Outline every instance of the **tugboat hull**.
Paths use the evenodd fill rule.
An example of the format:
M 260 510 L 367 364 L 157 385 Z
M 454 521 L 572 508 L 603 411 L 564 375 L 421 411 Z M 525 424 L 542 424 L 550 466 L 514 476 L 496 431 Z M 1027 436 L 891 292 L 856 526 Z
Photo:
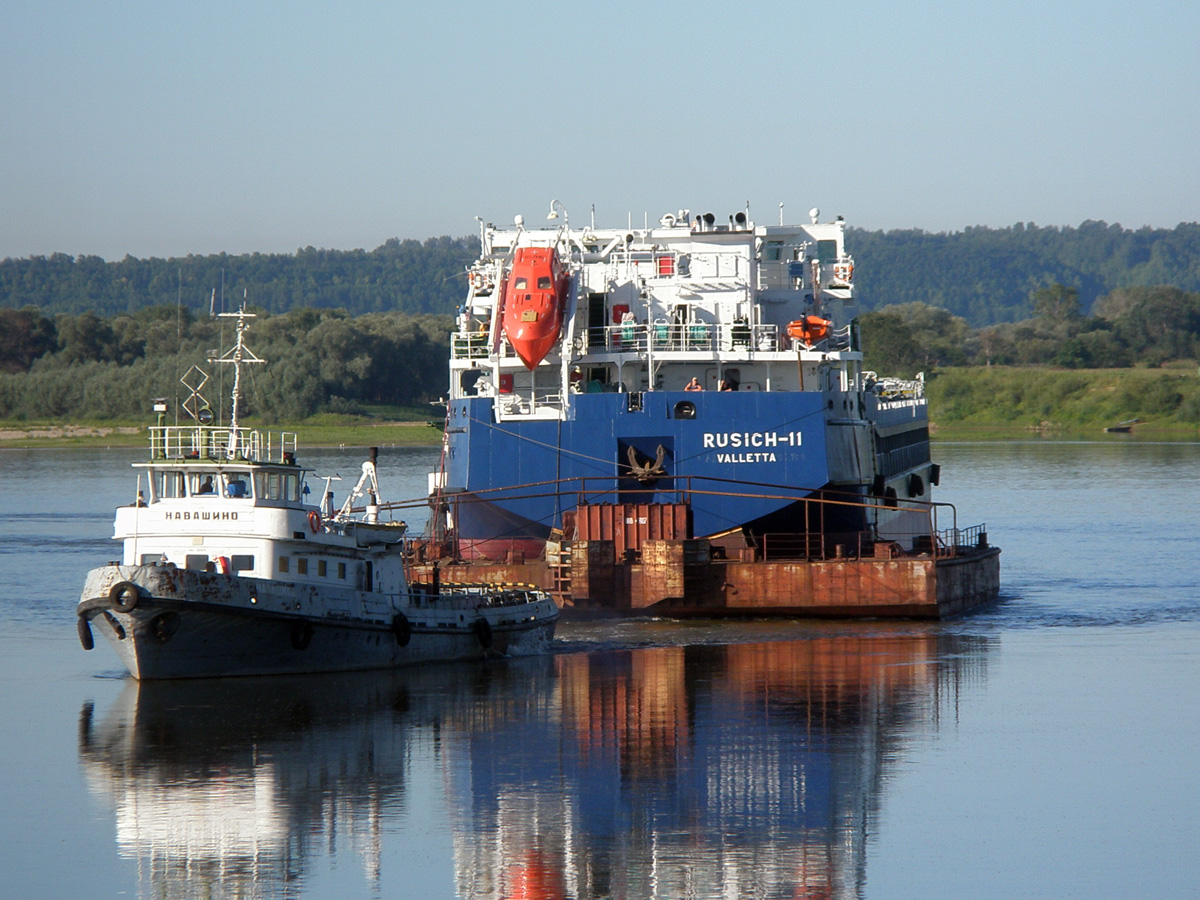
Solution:
M 464 603 L 459 610 L 445 608 L 445 594 L 436 609 L 415 603 L 399 609 L 381 595 L 349 590 L 338 596 L 321 593 L 311 586 L 184 570 L 168 566 L 109 566 L 90 571 L 78 608 L 81 641 L 98 631 L 110 644 L 134 677 L 141 680 L 346 671 L 395 667 L 438 660 L 463 660 L 542 653 L 552 639 L 557 619 L 551 599 L 525 601 L 517 597 L 485 607 Z M 360 609 L 375 607 L 365 615 L 347 614 L 356 599 Z

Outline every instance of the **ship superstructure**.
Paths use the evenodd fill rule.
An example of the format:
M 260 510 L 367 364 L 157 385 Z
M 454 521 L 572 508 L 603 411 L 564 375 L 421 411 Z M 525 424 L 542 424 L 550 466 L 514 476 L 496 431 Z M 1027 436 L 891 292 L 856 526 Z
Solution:
M 817 210 L 801 225 L 757 224 L 745 209 L 724 217 L 679 210 L 636 228 L 527 228 L 519 216 L 512 227 L 481 226 L 481 254 L 468 271 L 469 288 L 452 341 L 444 463 L 433 484 L 462 557 L 495 555 L 503 547 L 537 555 L 547 538 L 570 530 L 581 503 L 668 504 L 684 508 L 683 536 L 753 542 L 770 533 L 906 540 L 929 529 L 927 511 L 919 508 L 939 474 L 930 461 L 923 383 L 880 379 L 863 368 L 853 304 L 855 261 L 846 248 L 844 220 L 822 221 Z M 535 257 L 545 271 L 540 288 L 526 271 Z M 805 498 L 834 501 L 816 507 Z

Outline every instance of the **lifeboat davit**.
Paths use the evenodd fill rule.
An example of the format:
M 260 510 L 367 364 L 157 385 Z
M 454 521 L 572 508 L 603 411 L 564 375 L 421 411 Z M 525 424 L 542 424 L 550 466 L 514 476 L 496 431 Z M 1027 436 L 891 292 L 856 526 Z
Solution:
M 554 249 L 547 247 L 528 247 L 518 249 L 505 283 L 503 319 L 503 330 L 511 346 L 529 370 L 533 370 L 549 352 L 559 339 L 568 279 Z

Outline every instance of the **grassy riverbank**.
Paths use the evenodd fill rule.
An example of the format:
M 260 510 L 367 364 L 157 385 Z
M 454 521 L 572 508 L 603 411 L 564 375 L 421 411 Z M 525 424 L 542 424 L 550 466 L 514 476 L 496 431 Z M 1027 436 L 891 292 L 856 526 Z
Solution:
M 309 421 L 271 426 L 270 430 L 296 432 L 301 447 L 404 447 L 439 446 L 443 432 L 426 421 L 401 421 L 371 420 L 360 417 L 321 416 Z M 144 447 L 148 445 L 148 433 L 145 426 L 120 422 L 64 423 L 0 423 L 0 448 L 71 448 Z M 265 427 L 249 419 L 246 427 Z
M 941 439 L 1008 439 L 1033 435 L 1063 439 L 1093 438 L 1104 433 L 1104 428 L 1136 419 L 1133 435 L 1164 440 L 1196 440 L 1200 435 L 1200 378 L 1194 365 L 1186 368 L 1070 370 L 1039 367 L 981 367 L 944 369 L 928 382 L 927 391 L 934 434 Z
M 1105 435 L 1103 428 L 1134 419 L 1133 439 L 1200 441 L 1200 378 L 1194 365 L 1186 368 L 1069 370 L 1034 367 L 996 367 L 950 368 L 939 371 L 927 384 L 933 436 L 940 440 L 1007 440 L 1032 438 L 1074 440 L 1129 439 L 1130 435 Z M 300 422 L 275 426 L 271 429 L 297 432 L 301 447 L 438 446 L 442 431 L 430 425 L 440 409 L 382 407 L 372 416 L 322 415 Z M 97 421 L 67 424 L 56 422 L 0 422 L 0 447 L 140 447 L 146 445 L 145 423 Z M 251 418 L 247 427 L 264 427 Z

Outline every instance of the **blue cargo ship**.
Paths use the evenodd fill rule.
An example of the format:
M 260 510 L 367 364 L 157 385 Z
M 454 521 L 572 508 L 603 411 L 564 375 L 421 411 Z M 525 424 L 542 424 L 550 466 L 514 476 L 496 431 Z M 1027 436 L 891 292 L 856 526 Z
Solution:
M 430 482 L 458 559 L 499 558 L 516 548 L 528 559 L 541 553 L 547 540 L 572 537 L 580 504 L 677 504 L 686 509 L 686 536 L 748 548 L 775 534 L 910 543 L 930 531 L 928 502 L 939 471 L 931 462 L 923 382 L 882 378 L 863 369 L 853 302 L 855 261 L 846 248 L 844 219 L 822 220 L 814 208 L 804 224 L 755 223 L 746 208 L 724 218 L 681 210 L 638 228 L 571 227 L 561 203 L 553 202 L 550 227 L 529 228 L 519 215 L 510 228 L 480 223 L 481 253 L 468 272 L 469 289 L 453 337 L 443 463 Z

